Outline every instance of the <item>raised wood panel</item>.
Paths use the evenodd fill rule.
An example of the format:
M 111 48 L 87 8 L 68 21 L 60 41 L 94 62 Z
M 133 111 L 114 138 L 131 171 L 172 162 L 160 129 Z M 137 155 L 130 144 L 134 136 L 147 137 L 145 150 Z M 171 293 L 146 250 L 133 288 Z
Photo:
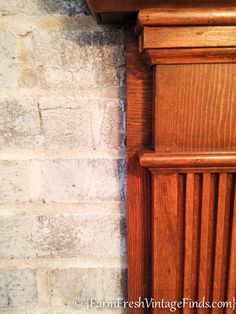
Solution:
M 217 300 L 225 300 L 232 297 L 235 292 L 235 186 L 236 173 L 207 173 L 163 174 L 153 169 L 153 287 L 153 296 L 157 299 L 163 298 L 167 300 L 180 300 L 185 297 L 201 301 L 204 296 L 208 301 Z M 185 313 L 196 312 L 187 307 Z M 198 311 L 208 313 L 208 309 Z M 157 308 L 154 313 L 160 313 Z M 213 310 L 222 312 L 223 310 Z
M 192 64 L 190 65 L 161 65 L 156 67 L 156 80 L 155 125 L 155 147 L 156 151 L 192 152 L 197 151 L 206 151 L 219 152 L 236 150 L 236 125 L 235 121 L 236 113 L 236 92 L 235 88 L 236 70 L 236 64 Z

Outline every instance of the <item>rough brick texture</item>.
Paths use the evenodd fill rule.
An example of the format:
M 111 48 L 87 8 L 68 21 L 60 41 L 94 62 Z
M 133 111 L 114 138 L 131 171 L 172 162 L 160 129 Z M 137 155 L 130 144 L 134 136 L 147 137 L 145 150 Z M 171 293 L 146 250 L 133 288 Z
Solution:
M 17 270 L 15 271 L 0 271 L 0 307 L 4 308 L 8 307 L 29 306 L 36 303 L 37 301 L 36 275 L 36 272 L 32 270 Z
M 0 0 L 0 205 L 0 314 L 69 314 L 78 312 L 72 305 L 73 298 L 78 296 L 109 300 L 121 297 L 126 298 L 127 287 L 126 260 L 126 220 L 124 210 L 124 203 L 126 198 L 125 129 L 125 70 L 124 33 L 122 28 L 98 25 L 90 15 L 85 2 L 80 0 Z M 106 309 L 104 313 L 123 313 L 123 310 Z M 90 314 L 101 313 L 99 309 L 88 310 Z

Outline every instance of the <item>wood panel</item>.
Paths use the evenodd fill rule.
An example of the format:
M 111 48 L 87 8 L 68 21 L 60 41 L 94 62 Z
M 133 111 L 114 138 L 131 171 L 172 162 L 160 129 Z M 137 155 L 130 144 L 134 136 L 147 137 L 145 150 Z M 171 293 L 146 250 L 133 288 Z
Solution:
M 236 94 L 235 90 L 236 64 L 195 64 L 193 65 L 163 65 L 157 66 L 156 73 L 156 80 L 155 129 L 155 147 L 156 151 L 192 152 L 201 151 L 211 151 L 215 152 L 236 151 L 236 125 L 235 121 L 236 113 Z
M 169 174 L 160 173 L 156 170 L 152 170 L 153 174 L 153 292 L 153 298 L 177 301 L 183 298 L 190 298 L 194 301 L 202 301 L 204 296 L 206 301 L 231 300 L 235 290 L 236 275 L 235 268 L 235 173 L 189 173 L 181 174 L 177 173 Z M 186 306 L 184 313 L 190 313 L 197 311 Z M 199 309 L 200 313 L 209 313 L 210 309 Z M 222 312 L 222 309 L 215 309 L 214 312 Z M 160 312 L 158 308 L 155 312 Z
M 236 46 L 236 26 L 226 26 L 218 27 L 204 26 L 199 27 L 145 27 L 143 31 L 141 50 L 149 49 L 172 48 L 209 47 L 232 47 Z

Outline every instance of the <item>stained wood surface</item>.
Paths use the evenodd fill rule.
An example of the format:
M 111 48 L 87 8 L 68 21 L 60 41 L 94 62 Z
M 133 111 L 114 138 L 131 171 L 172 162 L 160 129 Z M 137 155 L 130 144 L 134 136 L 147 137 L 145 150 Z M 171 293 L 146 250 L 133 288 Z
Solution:
M 192 168 L 196 169 L 201 167 L 216 168 L 218 167 L 218 172 L 222 167 L 223 172 L 225 167 L 229 168 L 236 169 L 236 152 L 222 153 L 172 153 L 162 153 L 151 151 L 144 151 L 139 154 L 140 163 L 143 167 L 150 168 L 158 168 L 156 169 L 163 168 Z
M 229 47 L 231 48 L 226 47 L 224 48 L 219 47 L 215 48 L 189 48 L 167 49 L 149 49 L 145 50 L 144 58 L 147 63 L 152 65 L 165 64 L 183 64 L 216 63 L 232 63 L 236 62 L 236 47 Z
M 189 7 L 179 5 L 177 6 L 161 6 L 154 8 L 148 9 L 144 9 L 140 10 L 138 17 L 138 22 L 140 27 L 147 26 L 182 25 L 221 25 L 236 25 L 236 6 L 229 7 L 223 6 L 195 6 Z
M 153 91 L 152 72 L 150 69 L 141 57 L 139 53 L 139 48 L 138 37 L 134 34 L 133 29 L 127 32 L 126 40 L 127 50 L 126 48 L 127 62 L 126 60 L 127 68 L 127 149 L 133 151 L 139 151 L 143 147 L 150 147 L 152 143 L 152 95 Z
M 128 297 L 131 302 L 139 299 L 139 297 L 151 297 L 151 238 L 151 183 L 150 172 L 140 166 L 138 153 L 143 147 L 147 147 L 151 144 L 152 118 L 152 82 L 150 69 L 146 66 L 139 53 L 139 48 L 138 37 L 134 35 L 133 31 L 127 30 L 126 37 L 127 76 L 127 172 L 128 176 L 127 183 L 127 200 L 128 222 Z M 143 314 L 148 313 L 148 309 L 130 309 L 129 313 Z
M 209 47 L 236 47 L 236 26 L 206 26 L 196 27 L 190 26 L 192 27 L 145 27 L 143 31 L 141 50 L 149 49 L 170 48 Z
M 235 282 L 236 278 L 235 267 L 235 173 L 208 173 L 162 174 L 153 169 L 153 236 L 153 285 L 154 297 L 177 301 L 183 298 L 190 298 L 195 301 L 202 301 L 203 296 L 208 301 L 229 300 L 235 292 Z M 183 313 L 194 313 L 197 311 L 186 307 Z M 197 310 L 202 313 L 211 313 L 209 309 Z M 222 313 L 222 309 L 216 309 L 213 311 Z M 158 309 L 153 313 L 159 313 Z
M 181 254 L 183 247 L 183 239 L 181 233 L 184 230 L 182 226 L 184 222 L 182 212 L 183 208 L 178 205 L 179 193 L 181 188 L 178 183 L 178 174 L 168 175 L 161 175 L 155 174 L 153 178 L 153 186 L 152 190 L 153 196 L 153 239 L 152 237 L 153 245 L 153 297 L 157 300 L 180 300 L 182 293 L 182 281 L 183 258 Z M 157 312 L 163 312 L 160 308 Z
M 213 152 L 236 151 L 236 94 L 235 90 L 236 68 L 236 64 L 197 64 L 195 65 L 161 65 L 157 67 L 156 74 L 156 94 L 157 94 L 155 106 L 155 145 L 156 151 L 175 152 L 194 152 L 198 151 Z

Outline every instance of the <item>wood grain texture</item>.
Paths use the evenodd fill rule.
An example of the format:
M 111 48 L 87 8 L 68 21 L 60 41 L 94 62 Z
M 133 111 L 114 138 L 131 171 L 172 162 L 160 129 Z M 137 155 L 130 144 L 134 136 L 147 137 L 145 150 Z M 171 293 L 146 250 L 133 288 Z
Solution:
M 179 203 L 179 191 L 178 176 L 177 174 L 169 175 L 162 175 L 154 174 L 153 181 L 153 239 L 152 237 L 153 245 L 153 297 L 157 300 L 180 300 L 182 293 L 182 269 L 183 259 L 181 255 L 181 251 L 183 247 L 181 232 L 183 231 L 182 225 L 183 223 L 183 209 Z M 163 312 L 160 309 L 154 312 Z
M 143 147 L 150 147 L 152 143 L 152 95 L 153 91 L 152 84 L 152 73 L 140 56 L 138 38 L 132 31 L 128 30 L 127 33 L 126 39 L 127 73 L 127 149 L 137 151 Z
M 228 254 L 229 234 L 229 230 L 230 220 L 229 222 L 230 214 L 230 204 L 232 178 L 231 175 L 222 174 L 220 175 L 219 184 L 218 202 L 217 217 L 216 236 L 215 253 L 214 273 L 213 284 L 213 300 L 218 301 L 223 301 L 226 297 L 226 284 L 228 280 L 227 275 Z M 219 309 L 213 312 L 221 312 L 221 310 Z
M 151 206 L 151 183 L 150 172 L 139 165 L 138 151 L 143 147 L 149 146 L 151 142 L 152 118 L 152 91 L 151 74 L 139 54 L 139 48 L 138 37 L 134 35 L 133 31 L 127 30 L 126 35 L 127 81 L 127 172 L 128 176 L 127 183 L 127 201 L 128 223 L 128 298 L 131 302 L 137 300 L 141 297 L 151 297 Z M 148 309 L 129 309 L 129 313 L 137 313 L 141 314 L 148 313 Z
M 140 27 L 149 26 L 182 25 L 221 25 L 236 25 L 236 6 L 229 7 L 223 6 L 186 6 L 161 6 L 154 8 L 148 9 L 144 9 L 140 10 L 138 17 L 138 22 Z
M 161 65 L 156 67 L 156 94 L 157 94 L 155 106 L 155 147 L 156 151 L 169 152 L 194 152 L 198 151 L 213 152 L 236 151 L 236 92 L 235 88 L 236 68 L 236 64 L 197 64 L 195 65 Z
M 193 26 L 191 27 L 146 27 L 143 29 L 141 51 L 148 49 L 173 48 L 179 48 L 202 47 L 236 47 L 236 26 L 204 26 L 198 27 Z
M 199 250 L 199 267 L 198 290 L 198 301 L 203 300 L 204 296 L 208 300 L 212 300 L 212 288 L 213 276 L 214 254 L 214 246 L 211 244 L 214 243 L 215 235 L 215 213 L 217 209 L 215 200 L 217 199 L 217 191 L 218 175 L 209 173 L 204 173 L 202 177 L 202 186 L 201 209 L 201 226 Z M 210 312 L 210 309 L 200 309 L 199 311 L 201 314 Z
M 160 168 L 174 168 L 174 169 L 178 168 L 182 169 L 183 168 L 191 168 L 191 166 L 196 172 L 197 168 L 203 167 L 214 168 L 218 168 L 218 172 L 222 168 L 223 171 L 225 167 L 229 168 L 232 167 L 232 169 L 236 169 L 236 152 L 223 153 L 172 153 L 166 153 L 151 151 L 143 151 L 139 153 L 139 158 L 141 166 L 148 168 L 152 168 L 157 170 Z
M 204 296 L 206 301 L 230 300 L 235 292 L 235 283 L 236 279 L 235 266 L 235 221 L 234 217 L 235 213 L 235 183 L 236 173 L 208 173 L 162 174 L 153 169 L 153 279 L 154 297 L 177 301 L 183 297 L 201 301 Z M 194 309 L 186 307 L 183 313 L 196 313 Z M 210 313 L 210 309 L 200 309 L 199 313 Z M 222 312 L 221 308 L 213 312 Z
M 232 47 L 228 48 L 226 47 L 224 48 L 189 48 L 167 49 L 147 49 L 143 55 L 146 62 L 151 65 L 166 64 L 188 64 L 211 63 L 232 63 L 236 62 L 236 48 Z
M 128 178 L 127 183 L 127 191 L 128 231 L 128 299 L 131 301 L 139 300 L 139 297 L 144 298 L 151 297 L 151 233 L 150 223 L 151 214 L 150 210 L 151 206 L 151 181 L 150 174 L 146 169 L 139 167 L 138 156 L 136 152 L 128 152 L 127 157 L 128 166 L 127 167 Z M 148 309 L 130 309 L 129 313 L 137 313 L 141 314 L 148 313 Z

